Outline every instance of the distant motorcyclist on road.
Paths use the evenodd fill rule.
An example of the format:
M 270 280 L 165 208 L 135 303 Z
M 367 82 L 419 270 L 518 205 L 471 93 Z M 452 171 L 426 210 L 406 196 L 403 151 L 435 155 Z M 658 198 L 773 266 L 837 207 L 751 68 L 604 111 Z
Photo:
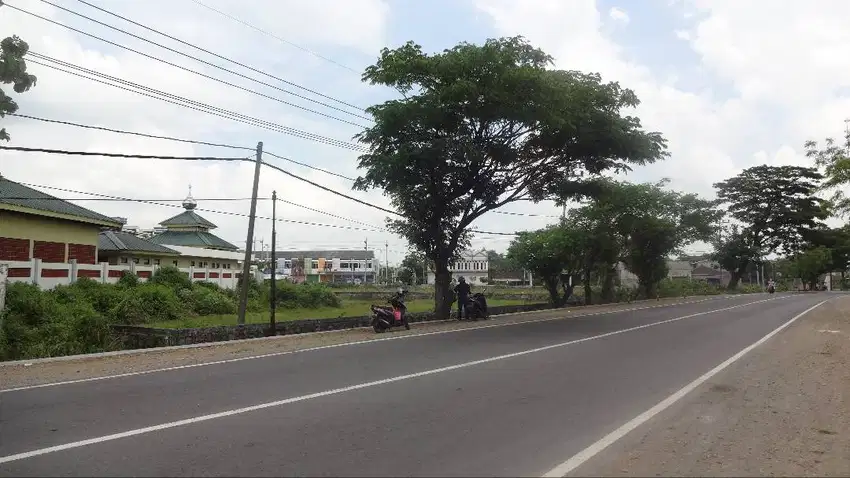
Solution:
M 455 286 L 454 291 L 457 295 L 458 309 L 458 319 L 460 320 L 463 316 L 463 311 L 465 310 L 465 306 L 469 300 L 471 289 L 468 283 L 466 283 L 465 278 L 461 276 L 458 280 L 458 284 Z

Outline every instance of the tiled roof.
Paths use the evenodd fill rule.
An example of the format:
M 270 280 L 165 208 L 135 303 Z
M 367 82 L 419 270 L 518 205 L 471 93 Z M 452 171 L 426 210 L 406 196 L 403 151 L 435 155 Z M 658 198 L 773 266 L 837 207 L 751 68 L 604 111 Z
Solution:
M 154 236 L 149 239 L 151 243 L 166 245 L 209 248 L 236 251 L 238 247 L 218 237 L 211 233 L 203 231 L 171 231 L 169 230 Z
M 276 251 L 276 258 L 281 259 L 299 259 L 303 258 L 318 259 L 332 259 L 337 258 L 345 260 L 363 260 L 374 259 L 375 255 L 374 251 L 358 250 L 330 250 L 308 251 L 293 251 Z M 257 251 L 256 256 L 264 260 L 272 255 L 269 251 Z
M 162 222 L 159 224 L 166 227 L 173 226 L 198 226 L 213 229 L 217 227 L 216 225 L 205 219 L 193 211 L 187 210 Z
M 113 251 L 144 252 L 158 254 L 179 255 L 178 252 L 161 245 L 154 243 L 136 236 L 130 233 L 121 231 L 104 231 L 99 234 L 98 245 L 99 251 L 109 252 Z
M 119 221 L 85 208 L 4 178 L 0 175 L 0 203 L 44 212 L 65 215 L 75 218 L 79 218 L 80 222 L 92 222 L 103 225 L 114 226 L 121 226 Z

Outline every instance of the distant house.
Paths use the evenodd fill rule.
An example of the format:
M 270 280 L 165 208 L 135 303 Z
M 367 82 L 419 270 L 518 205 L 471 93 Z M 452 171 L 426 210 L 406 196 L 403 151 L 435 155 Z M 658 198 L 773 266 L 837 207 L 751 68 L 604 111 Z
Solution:
M 720 269 L 716 269 L 703 265 L 697 265 L 690 274 L 694 280 L 702 280 L 712 284 L 721 285 L 727 285 L 732 276 L 726 271 Z
M 275 252 L 277 273 L 295 282 L 364 283 L 374 283 L 377 276 L 380 271 L 380 265 L 376 259 L 373 250 L 284 250 Z M 271 251 L 258 251 L 255 256 L 259 260 L 265 261 L 270 259 Z
M 101 232 L 99 236 L 98 251 L 99 262 L 108 262 L 111 265 L 126 265 L 131 263 L 144 266 L 178 265 L 180 253 L 167 247 L 153 243 L 128 232 L 111 230 Z
M 34 259 L 38 259 L 46 263 L 67 263 L 73 260 L 82 264 L 96 264 L 98 257 L 99 233 L 104 228 L 120 228 L 120 221 L 60 199 L 0 176 L 0 261 L 11 261 L 28 262 Z
M 463 251 L 457 261 L 449 264 L 449 269 L 453 279 L 463 276 L 468 283 L 474 284 L 481 283 L 486 283 L 489 278 L 489 260 L 487 251 L 483 249 L 480 251 Z M 435 284 L 435 275 L 433 271 L 429 271 L 427 275 L 427 284 Z

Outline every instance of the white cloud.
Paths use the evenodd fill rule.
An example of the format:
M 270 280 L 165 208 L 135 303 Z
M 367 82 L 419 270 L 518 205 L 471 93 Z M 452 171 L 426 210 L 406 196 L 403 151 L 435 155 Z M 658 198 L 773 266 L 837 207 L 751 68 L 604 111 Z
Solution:
M 624 24 L 628 24 L 630 22 L 630 18 L 628 14 L 623 10 L 617 7 L 612 7 L 609 11 L 609 17 L 616 22 Z
M 661 131 L 668 139 L 672 156 L 668 161 L 637 170 L 630 175 L 633 180 L 671 176 L 675 188 L 712 195 L 711 184 L 737 173 L 742 168 L 765 162 L 773 164 L 806 164 L 801 145 L 807 139 L 840 134 L 844 116 L 850 116 L 850 98 L 839 92 L 850 83 L 846 73 L 850 67 L 850 33 L 843 25 L 843 18 L 850 16 L 850 3 L 826 0 L 805 3 L 782 1 L 766 4 L 728 0 L 690 0 L 669 2 L 668 8 L 677 8 L 690 27 L 676 32 L 677 37 L 688 42 L 700 61 L 699 70 L 713 79 L 713 89 L 689 91 L 667 79 L 676 76 L 654 71 L 626 57 L 621 46 L 604 34 L 596 1 L 527 0 L 521 3 L 504 0 L 479 0 L 476 5 L 490 16 L 501 35 L 522 34 L 557 58 L 557 67 L 600 72 L 605 79 L 618 81 L 635 90 L 642 102 L 637 112 L 648 129 Z M 726 83 L 732 86 L 732 95 L 720 94 Z

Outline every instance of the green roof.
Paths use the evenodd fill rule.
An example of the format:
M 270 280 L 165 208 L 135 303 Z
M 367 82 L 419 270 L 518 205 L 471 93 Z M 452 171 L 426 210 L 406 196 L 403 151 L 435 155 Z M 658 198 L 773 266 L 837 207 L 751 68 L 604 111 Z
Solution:
M 130 233 L 121 231 L 104 231 L 100 233 L 98 241 L 98 249 L 102 252 L 139 252 L 155 254 L 180 255 L 178 252 L 163 246 L 138 237 Z
M 94 223 L 100 225 L 116 227 L 121 225 L 120 221 L 50 195 L 12 181 L 0 176 L 0 209 L 9 209 L 2 206 L 4 205 L 28 209 L 32 211 L 22 211 L 33 214 L 44 213 L 45 216 L 62 215 L 65 219 L 88 223 Z
M 217 228 L 217 226 L 191 210 L 187 210 L 162 222 L 159 224 L 166 227 L 175 226 L 184 226 L 182 227 L 198 226 L 209 229 Z
M 203 248 L 236 251 L 238 247 L 206 231 L 171 231 L 169 230 L 150 238 L 149 241 L 156 244 L 191 247 L 199 247 Z

